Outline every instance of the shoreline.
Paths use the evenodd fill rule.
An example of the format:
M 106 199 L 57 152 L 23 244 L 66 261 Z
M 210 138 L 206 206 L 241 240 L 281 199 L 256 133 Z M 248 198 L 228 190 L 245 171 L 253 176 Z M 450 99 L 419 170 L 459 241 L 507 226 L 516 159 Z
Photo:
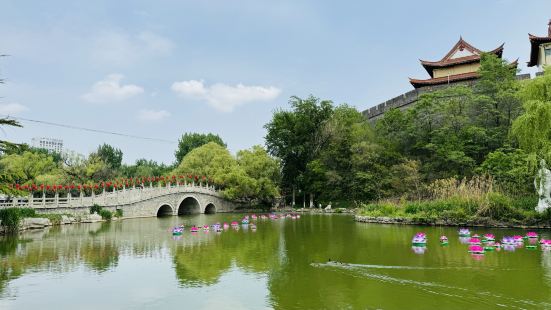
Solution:
M 384 224 L 401 225 L 437 226 L 458 227 L 476 227 L 499 228 L 510 228 L 533 229 L 550 229 L 551 225 L 547 224 L 535 225 L 527 225 L 496 221 L 488 218 L 481 218 L 477 221 L 456 222 L 449 220 L 436 220 L 429 222 L 418 221 L 406 218 L 390 217 L 378 217 L 359 215 L 354 215 L 354 221 L 362 223 Z

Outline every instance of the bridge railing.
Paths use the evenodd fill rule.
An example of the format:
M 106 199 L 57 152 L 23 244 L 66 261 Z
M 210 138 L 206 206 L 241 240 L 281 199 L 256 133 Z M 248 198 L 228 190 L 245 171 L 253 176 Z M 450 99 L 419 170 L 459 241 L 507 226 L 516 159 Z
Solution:
M 40 197 L 35 197 L 32 195 L 25 197 L 15 197 L 5 200 L 0 201 L 0 209 L 17 207 L 22 208 L 47 209 L 53 208 L 66 207 L 72 208 L 87 207 L 97 204 L 105 207 L 110 206 L 119 206 L 138 202 L 174 193 L 191 192 L 199 192 L 207 194 L 217 194 L 218 192 L 215 187 L 209 184 L 197 183 L 179 183 L 173 184 L 169 183 L 165 186 L 151 186 L 124 188 L 119 190 L 115 189 L 112 191 L 104 191 L 100 194 L 85 195 L 83 191 L 79 196 L 71 196 L 69 193 L 61 198 L 57 192 L 54 197 L 46 197 L 44 191 Z

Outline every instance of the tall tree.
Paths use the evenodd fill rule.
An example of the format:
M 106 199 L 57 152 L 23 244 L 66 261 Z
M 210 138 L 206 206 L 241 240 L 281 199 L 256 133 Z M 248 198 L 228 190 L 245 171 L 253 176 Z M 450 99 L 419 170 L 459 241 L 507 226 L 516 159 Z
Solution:
M 311 96 L 306 99 L 302 99 L 298 97 L 292 97 L 290 100 L 291 110 L 279 110 L 275 112 L 270 122 L 266 124 L 267 134 L 265 138 L 268 152 L 281 160 L 282 168 L 282 186 L 287 192 L 297 189 L 307 189 L 311 185 L 304 180 L 308 164 L 317 157 L 321 150 L 327 145 L 328 139 L 328 132 L 323 129 L 333 113 L 333 106 L 331 101 L 323 100 Z
M 184 133 L 179 140 L 177 150 L 175 151 L 176 163 L 177 164 L 181 163 L 182 159 L 192 150 L 196 148 L 206 144 L 212 142 L 216 143 L 226 148 L 226 145 L 222 139 L 217 135 L 210 133 L 206 134 L 194 133 Z
M 94 153 L 89 156 L 97 156 L 106 164 L 111 168 L 116 170 L 120 168 L 122 164 L 123 152 L 119 149 L 112 146 L 108 144 L 103 144 L 98 147 L 95 153 Z
M 551 70 L 547 69 L 542 77 L 539 77 L 524 84 L 520 94 L 525 112 L 516 119 L 513 123 L 512 130 L 512 134 L 516 139 L 523 150 L 528 153 L 533 155 L 533 158 L 544 159 L 551 164 Z

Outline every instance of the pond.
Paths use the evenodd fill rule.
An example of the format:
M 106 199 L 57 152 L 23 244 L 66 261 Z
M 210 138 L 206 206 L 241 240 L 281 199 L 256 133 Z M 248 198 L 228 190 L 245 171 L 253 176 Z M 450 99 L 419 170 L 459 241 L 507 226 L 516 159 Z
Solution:
M 350 215 L 303 215 L 300 219 L 258 220 L 256 231 L 247 226 L 220 232 L 202 232 L 192 235 L 188 229 L 191 224 L 212 224 L 240 219 L 240 214 L 214 214 L 176 217 L 131 219 L 116 222 L 71 225 L 24 233 L 18 238 L 0 238 L 0 309 L 158 309 L 163 308 L 200 309 L 496 309 L 508 308 L 540 309 L 551 308 L 551 252 L 521 248 L 511 251 L 495 251 L 478 258 L 470 255 L 465 244 L 460 243 L 456 228 L 388 225 L 356 223 Z M 426 232 L 428 239 L 426 251 L 414 251 L 411 246 L 412 235 L 420 231 Z M 525 234 L 523 230 L 481 229 L 472 229 L 478 233 L 493 232 L 498 240 L 504 235 Z M 186 225 L 186 231 L 179 237 L 172 236 L 170 228 L 181 223 Z M 439 246 L 438 237 L 448 235 L 449 246 Z M 544 237 L 551 238 L 548 231 L 539 231 Z

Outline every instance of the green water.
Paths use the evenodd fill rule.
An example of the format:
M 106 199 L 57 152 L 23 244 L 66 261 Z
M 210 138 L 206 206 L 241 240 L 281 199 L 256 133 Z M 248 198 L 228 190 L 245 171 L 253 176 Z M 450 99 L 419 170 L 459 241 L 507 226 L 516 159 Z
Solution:
M 9 238 L 0 239 L 0 309 L 353 309 L 551 309 L 551 251 L 521 249 L 488 253 L 482 258 L 473 258 L 467 251 L 467 245 L 460 243 L 455 228 L 400 226 L 355 223 L 350 216 L 303 215 L 299 220 L 258 221 L 257 230 L 246 229 L 230 230 L 219 234 L 212 232 L 192 235 L 187 231 L 177 240 L 167 231 L 175 224 L 210 224 L 238 219 L 239 215 L 217 214 L 182 217 L 134 219 L 119 222 L 72 225 L 25 233 L 17 239 Z M 426 232 L 429 240 L 426 252 L 417 255 L 411 248 L 411 237 L 418 231 Z M 527 231 L 492 229 L 497 238 Z M 449 246 L 441 247 L 437 240 L 442 233 L 450 238 Z M 329 259 L 347 264 L 327 263 Z M 551 238 L 547 231 L 540 231 L 547 238 Z M 488 232 L 477 228 L 478 233 Z

